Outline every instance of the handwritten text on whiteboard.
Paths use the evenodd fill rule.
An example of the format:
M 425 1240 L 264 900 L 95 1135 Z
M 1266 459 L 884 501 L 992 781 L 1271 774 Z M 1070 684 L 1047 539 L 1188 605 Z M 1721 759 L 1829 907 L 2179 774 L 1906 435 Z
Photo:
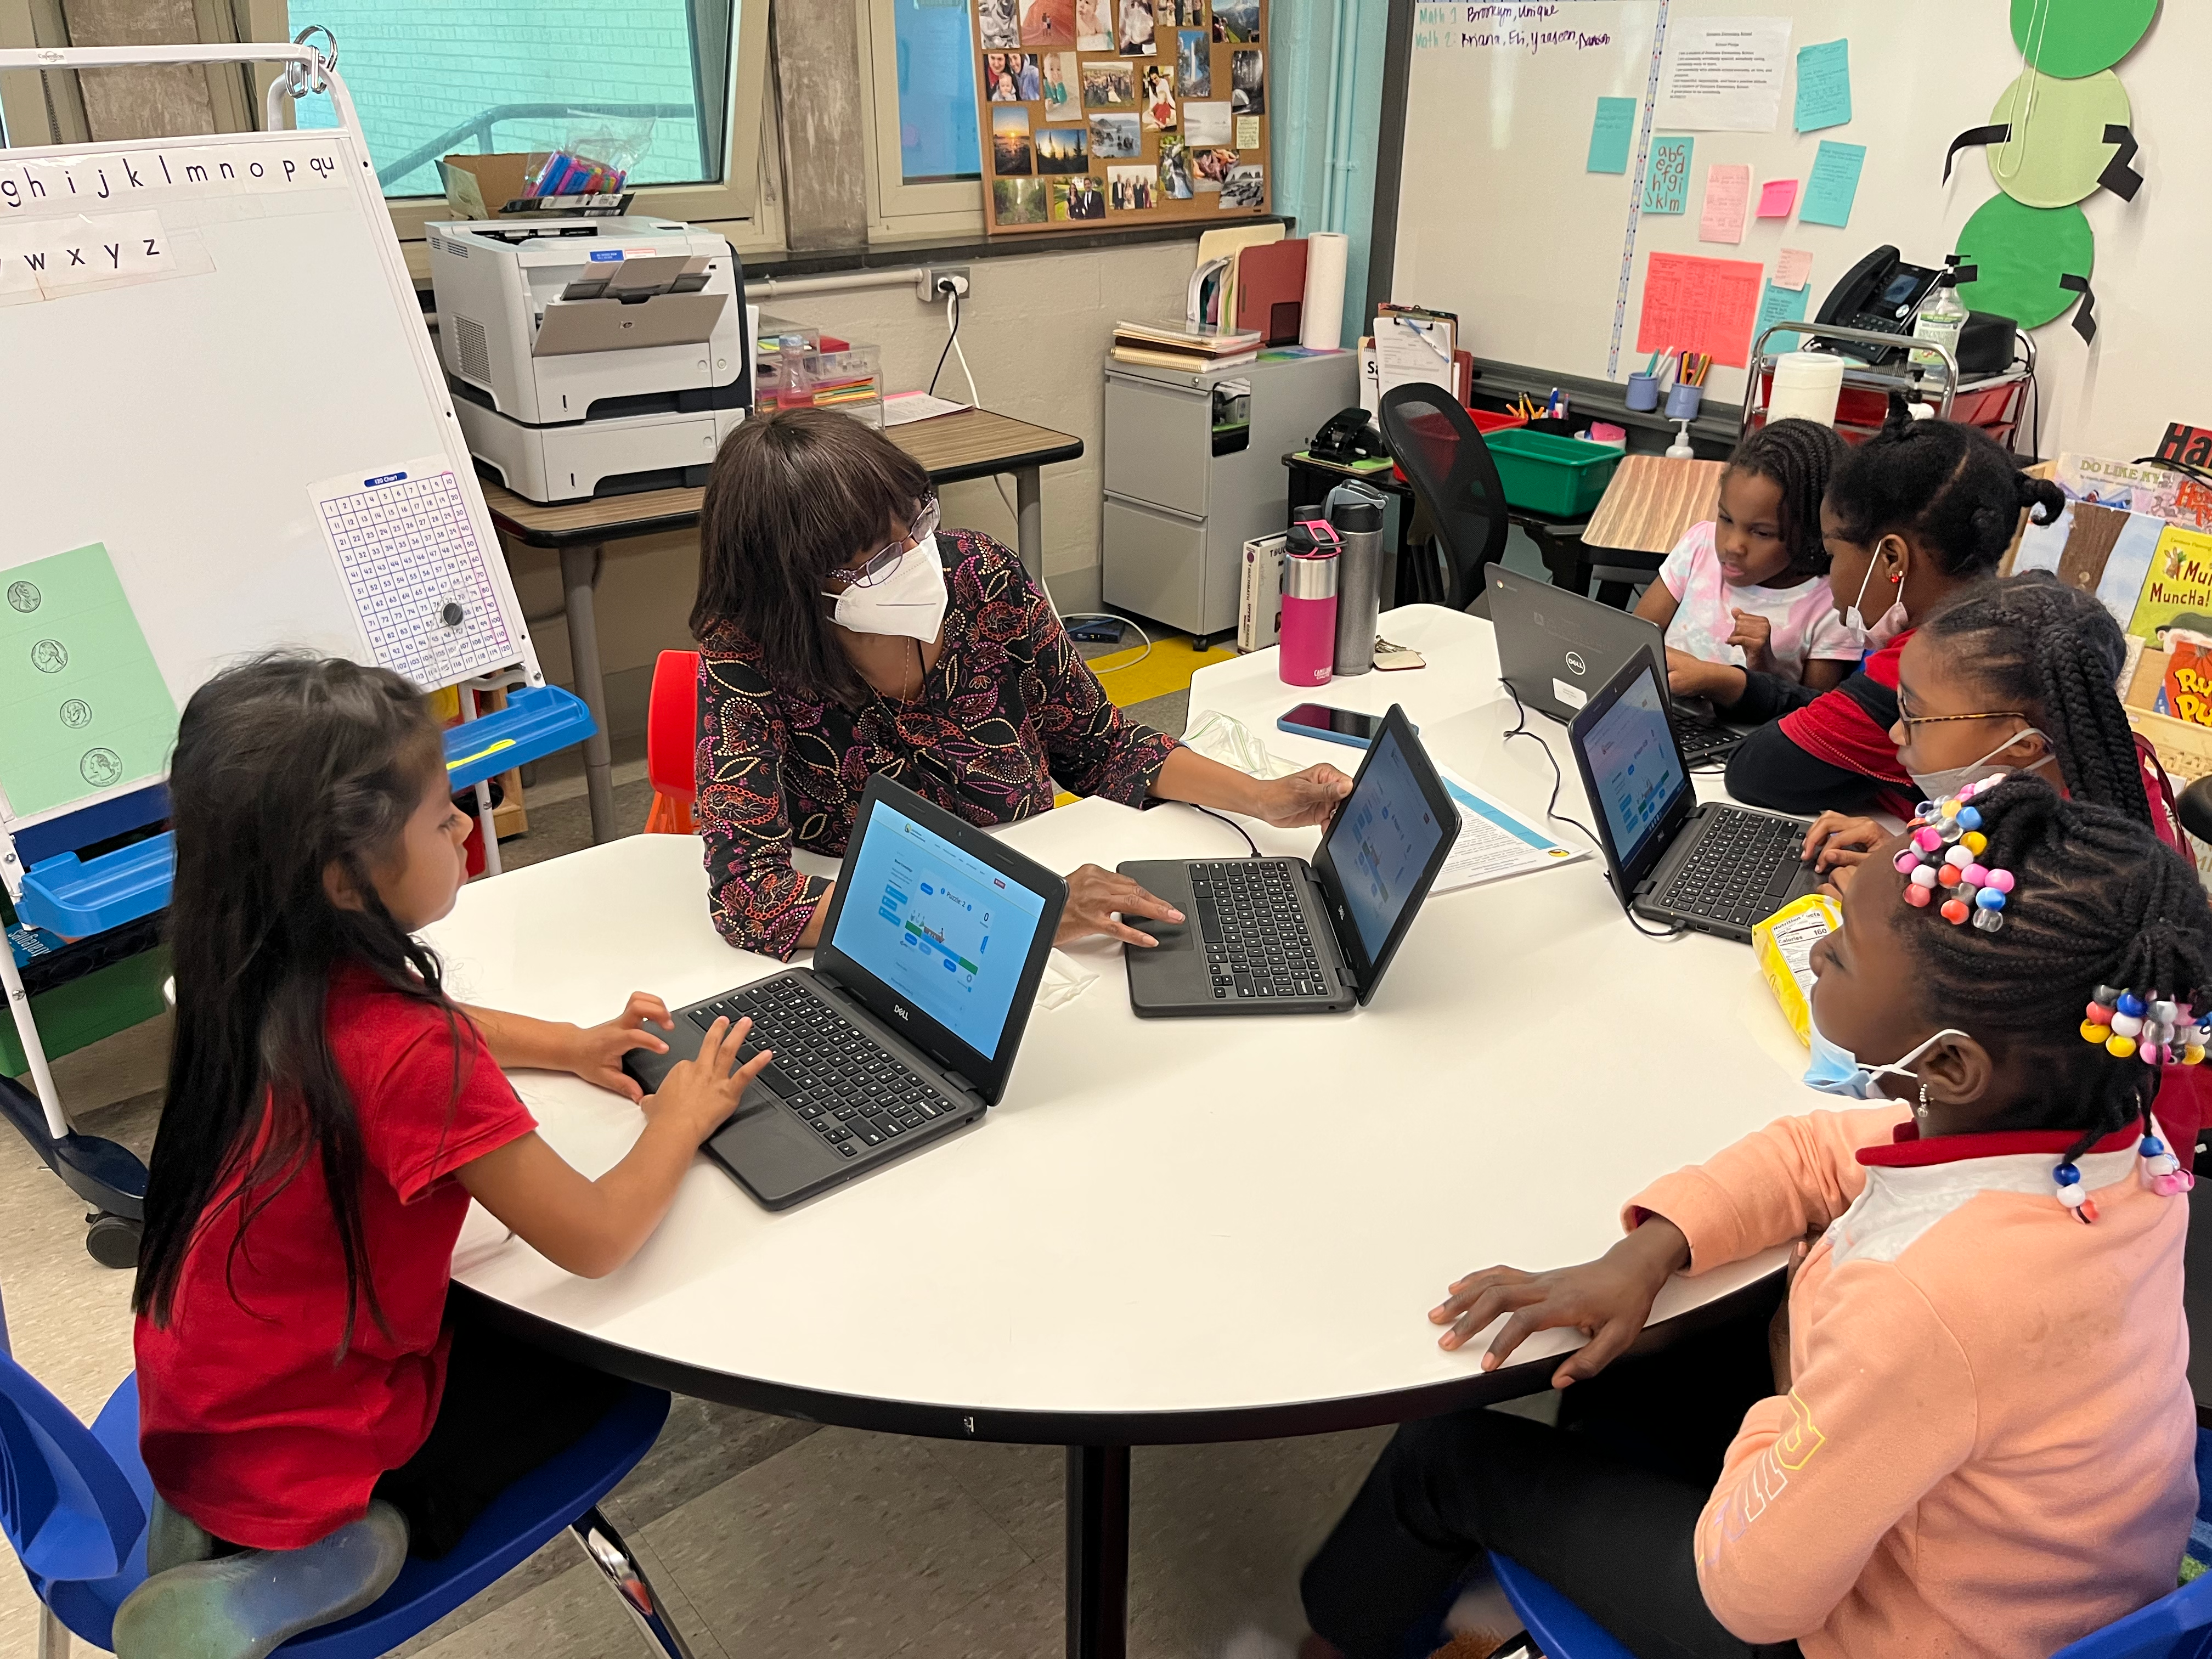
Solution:
M 1564 0 L 1488 0 L 1487 3 L 1417 4 L 1414 44 L 1417 48 L 1508 51 L 1536 54 L 1550 50 L 1583 51 L 1613 44 L 1611 33 L 1566 26 L 1559 21 Z

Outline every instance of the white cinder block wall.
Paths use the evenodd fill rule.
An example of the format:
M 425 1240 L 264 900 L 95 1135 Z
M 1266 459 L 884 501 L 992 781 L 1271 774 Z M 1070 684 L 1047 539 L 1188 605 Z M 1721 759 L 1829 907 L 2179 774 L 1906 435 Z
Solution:
M 1115 322 L 1179 317 L 1195 251 L 1191 240 L 1097 250 L 997 257 L 972 263 L 960 337 L 984 407 L 1081 437 L 1086 448 L 1082 459 L 1044 470 L 1042 496 L 1048 580 L 1062 610 L 1088 609 L 1098 603 L 1103 371 Z M 690 645 L 686 623 L 696 579 L 696 541 L 689 534 L 617 542 L 608 547 L 597 605 L 611 726 L 617 735 L 642 730 L 652 663 L 659 650 Z M 899 391 L 926 386 L 945 340 L 945 307 L 916 301 L 911 287 L 887 287 L 811 297 L 763 297 L 763 310 L 883 350 L 886 386 Z M 984 530 L 1012 545 L 1014 519 L 988 480 L 949 486 L 943 495 L 948 524 Z M 557 555 L 518 547 L 511 560 L 526 611 L 553 610 L 559 599 Z M 565 683 L 569 672 L 565 629 L 556 619 L 534 629 L 547 675 Z M 953 359 L 939 381 L 939 393 L 967 402 L 967 385 Z

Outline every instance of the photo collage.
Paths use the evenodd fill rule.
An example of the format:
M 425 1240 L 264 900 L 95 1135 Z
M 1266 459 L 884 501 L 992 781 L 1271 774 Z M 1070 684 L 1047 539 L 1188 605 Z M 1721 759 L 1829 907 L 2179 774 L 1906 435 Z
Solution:
M 1264 0 L 975 0 L 981 100 L 989 133 L 989 216 L 993 228 L 1044 228 L 1142 215 L 1182 217 L 1220 211 L 1261 213 L 1267 206 Z

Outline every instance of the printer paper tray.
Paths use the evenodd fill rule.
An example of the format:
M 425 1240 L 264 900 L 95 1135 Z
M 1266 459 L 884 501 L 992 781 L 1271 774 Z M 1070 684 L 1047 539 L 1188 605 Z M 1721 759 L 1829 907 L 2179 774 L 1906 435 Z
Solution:
M 726 293 L 703 293 L 665 294 L 631 305 L 612 298 L 554 301 L 547 305 L 531 351 L 534 358 L 702 343 L 709 338 L 728 299 Z

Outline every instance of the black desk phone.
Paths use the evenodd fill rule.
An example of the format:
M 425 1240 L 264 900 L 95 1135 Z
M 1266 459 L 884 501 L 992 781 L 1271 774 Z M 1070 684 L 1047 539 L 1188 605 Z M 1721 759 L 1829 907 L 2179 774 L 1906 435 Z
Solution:
M 1816 315 L 1816 321 L 1911 338 L 1918 307 L 1934 290 L 1940 270 L 1905 264 L 1894 246 L 1879 246 L 1863 258 L 1833 288 Z M 1887 349 L 1853 347 L 1849 355 L 1864 357 L 1874 367 L 1895 363 L 1907 349 L 1902 345 Z

